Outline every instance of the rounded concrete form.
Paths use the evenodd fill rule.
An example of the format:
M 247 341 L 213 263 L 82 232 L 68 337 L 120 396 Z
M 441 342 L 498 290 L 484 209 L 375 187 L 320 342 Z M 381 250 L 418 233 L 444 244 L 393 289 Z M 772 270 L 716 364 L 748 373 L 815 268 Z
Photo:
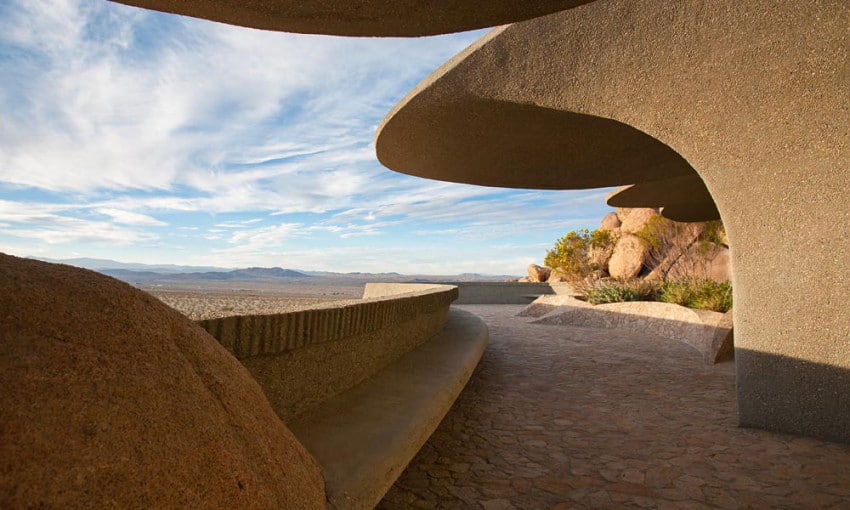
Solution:
M 730 239 L 735 293 L 736 360 L 741 424 L 850 442 L 850 324 L 846 319 L 846 289 L 850 287 L 850 222 L 848 205 L 850 185 L 850 77 L 846 63 L 850 58 L 850 2 L 823 0 L 801 3 L 736 0 L 663 2 L 608 0 L 496 29 L 427 78 L 390 113 L 378 130 L 376 146 L 379 159 L 392 169 L 436 179 L 531 188 L 569 188 L 636 183 L 699 174 L 716 203 Z
M 87 270 L 0 255 L 0 433 L 0 508 L 324 508 L 324 484 L 317 464 L 275 414 L 260 389 L 241 364 L 201 328 L 151 296 L 117 280 Z
M 536 0 L 532 2 L 518 2 L 510 0 L 490 0 L 484 5 L 473 0 L 433 2 L 422 0 L 305 0 L 111 0 L 120 3 L 155 10 L 259 29 L 290 32 L 355 36 L 420 36 L 441 34 L 489 27 L 532 18 L 581 5 L 593 0 Z
M 621 302 L 593 305 L 571 296 L 541 296 L 518 315 L 539 318 L 535 323 L 568 325 L 586 327 L 624 329 L 656 335 L 684 342 L 695 349 L 707 365 L 733 359 L 733 335 L 732 312 L 723 313 L 706 310 L 693 309 L 670 303 L 641 301 Z
M 610 193 L 606 198 L 606 203 L 613 207 L 662 207 L 661 215 L 675 221 L 690 222 L 710 221 L 720 219 L 720 215 L 713 198 L 700 177 L 695 174 L 656 181 L 649 181 L 622 187 Z

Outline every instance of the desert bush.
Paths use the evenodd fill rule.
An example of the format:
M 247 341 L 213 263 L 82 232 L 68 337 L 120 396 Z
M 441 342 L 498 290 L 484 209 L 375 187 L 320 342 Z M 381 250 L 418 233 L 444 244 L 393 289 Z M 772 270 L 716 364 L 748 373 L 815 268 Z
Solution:
M 584 293 L 585 300 L 593 304 L 599 304 L 632 301 L 658 301 L 676 304 L 692 308 L 711 310 L 725 313 L 732 308 L 732 288 L 729 282 L 719 283 L 709 279 L 663 280 L 655 282 L 637 279 L 627 280 L 616 280 L 609 279 L 599 281 L 587 288 Z
M 557 270 L 572 280 L 584 280 L 590 276 L 596 271 L 603 269 L 593 262 L 590 256 L 591 250 L 612 250 L 616 240 L 612 232 L 606 229 L 598 229 L 591 231 L 587 229 L 572 230 L 557 241 L 552 249 L 548 251 L 544 259 L 544 265 L 552 269 Z
M 686 279 L 682 280 L 666 280 L 661 282 L 657 300 L 664 302 L 673 303 L 693 308 L 712 310 L 725 313 L 732 308 L 732 288 L 730 282 L 719 283 L 709 279 Z
M 585 291 L 585 299 L 592 304 L 598 304 L 631 301 L 652 301 L 656 300 L 658 289 L 658 283 L 644 280 L 633 279 L 631 280 L 603 280 L 598 282 Z
M 724 235 L 724 228 L 721 221 L 690 223 L 677 222 L 667 219 L 659 215 L 651 218 L 640 231 L 634 233 L 648 246 L 647 266 L 655 271 L 660 279 L 678 279 L 697 274 L 706 274 L 711 262 L 709 255 L 714 247 L 719 246 Z M 670 271 L 675 268 L 675 275 Z

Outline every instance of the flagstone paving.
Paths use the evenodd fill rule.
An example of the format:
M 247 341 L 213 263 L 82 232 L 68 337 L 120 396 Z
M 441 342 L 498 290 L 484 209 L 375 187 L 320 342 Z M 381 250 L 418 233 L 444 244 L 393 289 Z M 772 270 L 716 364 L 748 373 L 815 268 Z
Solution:
M 537 509 L 594 508 L 850 508 L 850 446 L 793 436 L 737 427 L 734 363 L 704 366 L 698 353 L 684 343 L 626 331 L 529 324 L 532 319 L 516 317 L 522 306 L 470 305 L 460 307 L 484 317 L 492 337 L 475 375 L 443 422 L 377 508 L 386 509 L 417 508 Z

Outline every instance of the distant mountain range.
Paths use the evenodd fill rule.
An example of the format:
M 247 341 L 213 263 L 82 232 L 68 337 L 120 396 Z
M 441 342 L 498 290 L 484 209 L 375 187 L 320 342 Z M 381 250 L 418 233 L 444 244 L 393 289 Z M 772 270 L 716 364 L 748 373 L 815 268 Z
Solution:
M 161 265 L 153 265 L 138 263 L 128 263 L 107 259 L 85 258 L 57 259 L 31 257 L 34 259 L 48 262 L 65 264 L 97 271 L 118 269 L 122 270 L 139 271 L 162 273 L 191 273 L 224 272 L 231 271 L 235 268 L 226 268 L 210 266 L 191 266 L 167 264 Z
M 194 272 L 180 273 L 162 273 L 151 271 L 137 271 L 122 269 L 102 269 L 98 272 L 126 281 L 138 283 L 149 281 L 249 281 L 259 280 L 266 281 L 282 279 L 303 278 L 311 278 L 311 276 L 303 273 L 287 269 L 277 268 L 249 268 L 227 271 Z
M 133 284 L 146 286 L 155 285 L 200 284 L 206 282 L 212 285 L 233 282 L 246 282 L 265 283 L 274 285 L 287 284 L 328 284 L 355 285 L 367 282 L 426 282 L 449 281 L 502 281 L 511 276 L 505 275 L 485 275 L 474 273 L 441 276 L 429 275 L 405 275 L 395 272 L 375 273 L 353 272 L 346 273 L 287 269 L 278 267 L 268 268 L 253 267 L 236 269 L 211 266 L 155 265 L 119 262 L 113 260 L 88 258 L 58 259 L 35 258 L 47 262 L 67 264 L 93 270 Z

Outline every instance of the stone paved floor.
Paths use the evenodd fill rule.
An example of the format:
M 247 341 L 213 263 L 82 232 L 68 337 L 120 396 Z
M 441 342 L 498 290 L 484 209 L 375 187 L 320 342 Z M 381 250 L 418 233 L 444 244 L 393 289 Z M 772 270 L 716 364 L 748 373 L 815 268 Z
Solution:
M 473 378 L 441 425 L 379 505 L 381 509 L 422 508 L 544 509 L 581 508 L 850 508 L 850 446 L 736 427 L 734 365 L 729 363 L 707 367 L 691 348 L 679 342 L 621 331 L 529 324 L 530 319 L 514 317 L 522 306 L 479 305 L 460 307 L 482 316 L 490 326 L 491 342 Z

